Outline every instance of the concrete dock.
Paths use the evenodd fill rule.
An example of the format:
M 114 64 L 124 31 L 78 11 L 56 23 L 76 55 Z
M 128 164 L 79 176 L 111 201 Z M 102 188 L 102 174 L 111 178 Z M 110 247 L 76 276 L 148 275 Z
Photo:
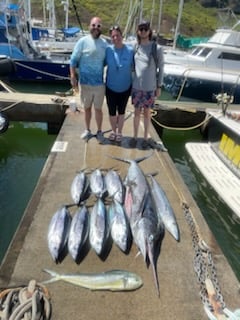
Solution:
M 180 242 L 176 242 L 166 230 L 157 264 L 157 268 L 160 286 L 160 297 L 157 296 L 151 268 L 147 268 L 134 242 L 128 255 L 124 254 L 113 244 L 108 256 L 101 260 L 91 248 L 80 264 L 76 264 L 68 254 L 60 264 L 56 264 L 52 259 L 48 250 L 47 239 L 48 228 L 51 218 L 61 205 L 71 203 L 70 187 L 76 172 L 83 168 L 116 168 L 123 178 L 126 174 L 129 164 L 116 161 L 107 155 L 111 155 L 133 159 L 149 154 L 151 150 L 141 150 L 140 144 L 134 149 L 129 146 L 129 140 L 132 135 L 132 110 L 130 106 L 126 112 L 130 115 L 126 121 L 124 128 L 124 138 L 121 144 L 112 144 L 107 139 L 100 145 L 94 137 L 86 143 L 79 137 L 84 129 L 84 111 L 67 114 L 62 127 L 58 135 L 55 147 L 49 155 L 33 194 L 26 209 L 20 225 L 11 244 L 0 269 L 0 287 L 4 288 L 26 284 L 32 279 L 42 282 L 49 279 L 49 275 L 43 272 L 44 268 L 67 274 L 101 272 L 114 269 L 123 269 L 137 273 L 143 280 L 143 285 L 140 289 L 130 292 L 120 292 L 92 291 L 60 281 L 46 285 L 51 294 L 52 312 L 52 319 L 56 320 L 77 319 L 93 319 L 144 320 L 148 319 L 197 320 L 208 319 L 203 307 L 200 296 L 200 287 L 194 268 L 193 262 L 195 254 L 192 243 L 193 239 L 189 224 L 182 208 L 183 201 L 189 206 L 191 218 L 195 225 L 199 239 L 207 243 L 210 249 L 217 272 L 217 277 L 222 295 L 227 308 L 234 310 L 240 307 L 239 283 L 204 219 L 200 211 L 167 152 L 153 150 L 152 156 L 139 164 L 145 173 L 151 173 L 157 170 L 159 173 L 156 177 L 164 190 L 171 204 L 176 216 L 181 236 Z M 110 129 L 106 106 L 104 106 L 104 118 L 103 129 Z M 152 126 L 150 133 L 153 139 L 160 140 Z M 141 123 L 139 136 L 143 137 L 143 124 Z M 94 113 L 92 124 L 94 133 Z M 75 208 L 71 208 L 71 213 L 75 213 Z

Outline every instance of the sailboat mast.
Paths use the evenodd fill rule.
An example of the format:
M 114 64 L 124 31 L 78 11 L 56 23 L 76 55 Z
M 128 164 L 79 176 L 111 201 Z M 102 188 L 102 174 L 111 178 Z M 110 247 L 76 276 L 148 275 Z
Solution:
M 159 11 L 158 22 L 157 33 L 159 36 L 160 32 L 161 24 L 162 16 L 162 12 L 163 0 L 160 0 L 159 3 Z
M 175 30 L 175 32 L 173 44 L 173 47 L 175 50 L 176 46 L 177 39 L 179 32 L 181 19 L 183 7 L 184 5 L 184 0 L 180 0 L 179 5 L 178 15 L 177 22 Z

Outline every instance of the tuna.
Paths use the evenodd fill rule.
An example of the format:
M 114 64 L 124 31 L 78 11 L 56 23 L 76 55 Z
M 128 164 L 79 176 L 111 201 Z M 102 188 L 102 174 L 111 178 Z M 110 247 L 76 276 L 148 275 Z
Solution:
M 88 238 L 89 230 L 89 213 L 85 205 L 84 205 L 77 210 L 73 217 L 70 228 L 69 232 L 68 243 L 68 251 L 69 253 L 76 262 L 78 258 L 82 249 Z
M 152 196 L 155 202 L 156 206 L 157 216 L 158 214 L 159 219 L 163 221 L 165 227 L 168 231 L 175 239 L 176 241 L 180 241 L 180 234 L 179 229 L 175 215 L 173 210 L 170 204 L 164 191 L 161 187 L 159 183 L 157 181 L 153 176 L 149 175 L 151 180 L 151 188 L 150 188 Z
M 96 169 L 91 173 L 90 178 L 90 187 L 92 192 L 96 197 L 101 198 L 104 196 L 105 196 L 106 192 L 105 180 L 103 175 L 100 169 Z
M 114 200 L 113 201 L 110 205 L 108 210 L 109 216 L 109 223 L 111 236 L 114 242 L 123 252 L 127 252 L 130 246 L 131 242 L 131 233 L 128 219 L 127 219 L 123 205 L 121 205 L 118 201 Z
M 111 170 L 108 171 L 105 176 L 105 181 L 108 194 L 111 198 L 120 203 L 123 204 L 124 200 L 124 186 L 122 180 L 120 176 L 116 171 L 111 169 Z
M 89 189 L 89 181 L 84 171 L 82 171 L 78 173 L 74 178 L 71 185 L 71 196 L 75 204 L 79 206 L 81 202 L 82 202 L 88 198 L 90 194 Z
M 108 224 L 105 205 L 104 204 L 101 198 L 98 198 L 92 209 L 90 216 L 90 224 L 89 239 L 91 247 L 93 248 L 98 255 L 101 255 L 103 251 L 108 235 Z
M 68 210 L 67 206 L 62 206 L 53 216 L 50 222 L 48 230 L 48 247 L 51 255 L 53 259 L 56 263 L 60 262 L 62 254 L 64 253 L 68 239 L 69 230 L 71 222 L 71 216 Z

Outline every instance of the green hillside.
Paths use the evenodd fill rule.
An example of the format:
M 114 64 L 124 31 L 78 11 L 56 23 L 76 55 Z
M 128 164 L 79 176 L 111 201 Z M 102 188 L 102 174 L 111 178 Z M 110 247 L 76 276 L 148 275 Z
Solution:
M 88 28 L 89 21 L 92 16 L 99 16 L 102 18 L 104 27 L 104 33 L 107 33 L 108 28 L 115 23 L 119 23 L 124 30 L 128 16 L 129 4 L 141 3 L 140 1 L 134 0 L 127 1 L 125 0 L 116 1 L 110 0 L 69 0 L 69 7 L 70 11 L 69 16 L 69 25 L 78 25 L 78 22 L 74 8 L 75 6 L 82 25 L 84 29 Z M 186 36 L 210 36 L 216 28 L 223 25 L 223 21 L 225 17 L 219 21 L 216 7 L 203 7 L 198 0 L 185 0 L 181 22 L 180 33 Z M 177 0 L 164 0 L 162 8 L 162 16 L 160 28 L 160 33 L 166 36 L 172 36 L 175 28 L 178 14 L 178 9 L 179 5 Z M 144 0 L 143 15 L 144 19 L 152 20 L 152 27 L 158 32 L 159 8 L 160 1 Z M 55 1 L 57 22 L 59 27 L 63 27 L 65 23 L 65 14 L 61 1 Z M 32 15 L 36 18 L 42 18 L 43 13 L 39 0 L 32 0 Z M 232 23 L 236 22 L 235 17 L 232 16 Z M 153 3 L 155 3 L 154 10 L 152 8 Z

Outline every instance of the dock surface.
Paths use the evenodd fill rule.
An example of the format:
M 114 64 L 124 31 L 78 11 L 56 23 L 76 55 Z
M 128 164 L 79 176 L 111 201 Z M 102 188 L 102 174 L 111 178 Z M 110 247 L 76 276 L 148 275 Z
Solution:
M 77 319 L 93 319 L 144 320 L 148 319 L 197 320 L 207 319 L 200 296 L 200 286 L 194 268 L 193 260 L 195 255 L 192 243 L 193 239 L 189 224 L 182 208 L 182 202 L 186 203 L 189 207 L 199 238 L 204 240 L 210 248 L 216 269 L 221 291 L 227 308 L 233 310 L 239 307 L 239 283 L 222 252 L 217 244 L 200 211 L 174 165 L 168 153 L 156 150 L 142 150 L 138 146 L 134 149 L 129 146 L 129 140 L 133 133 L 132 111 L 129 106 L 129 116 L 125 123 L 124 130 L 124 139 L 120 145 L 112 144 L 106 139 L 103 144 L 99 144 L 95 138 L 90 139 L 87 143 L 79 137 L 84 129 L 84 111 L 68 114 L 58 135 L 55 147 L 49 155 L 33 194 L 26 209 L 20 225 L 11 244 L 0 269 L 0 284 L 1 288 L 26 284 L 32 279 L 42 282 L 49 279 L 49 274 L 42 272 L 45 268 L 64 274 L 89 273 L 101 272 L 114 269 L 122 269 L 137 273 L 143 279 L 143 286 L 136 291 L 126 292 L 91 291 L 62 281 L 46 284 L 51 294 L 52 312 L 52 319 L 56 320 Z M 133 159 L 147 155 L 154 152 L 149 158 L 140 163 L 140 167 L 147 173 L 159 172 L 156 177 L 166 194 L 171 204 L 176 216 L 180 231 L 180 243 L 176 241 L 166 230 L 157 264 L 157 269 L 160 287 L 160 297 L 157 296 L 151 268 L 147 268 L 142 255 L 137 255 L 138 250 L 134 242 L 128 255 L 124 254 L 113 244 L 108 256 L 102 260 L 91 248 L 79 265 L 68 254 L 61 263 L 57 264 L 53 261 L 48 250 L 47 240 L 48 226 L 53 215 L 62 204 L 72 203 L 70 188 L 73 179 L 78 171 L 84 168 L 92 169 L 99 168 L 107 169 L 112 168 L 117 169 L 123 178 L 126 174 L 129 165 L 112 159 L 108 155 Z M 105 105 L 103 128 L 110 129 Z M 160 140 L 152 126 L 150 133 L 153 139 Z M 139 136 L 143 137 L 143 125 L 141 121 Z M 75 213 L 75 208 L 71 208 L 71 213 Z M 95 122 L 93 113 L 92 128 Z

